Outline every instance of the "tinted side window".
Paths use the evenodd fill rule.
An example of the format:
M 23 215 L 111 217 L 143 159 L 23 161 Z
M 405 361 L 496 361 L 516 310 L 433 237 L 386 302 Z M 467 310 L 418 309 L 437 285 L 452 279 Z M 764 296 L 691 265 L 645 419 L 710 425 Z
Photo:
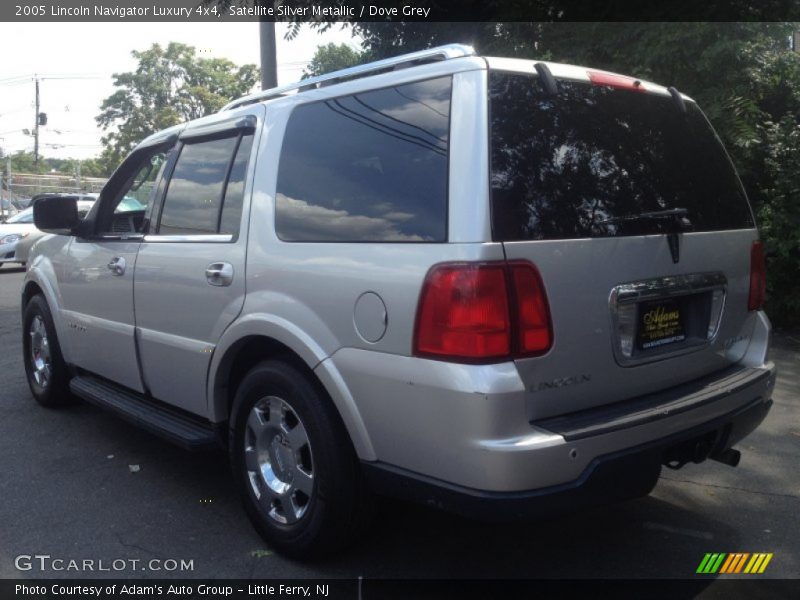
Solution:
M 242 137 L 237 150 L 225 191 L 219 230 L 220 233 L 237 234 L 240 226 L 244 192 L 244 183 L 254 135 L 250 134 Z
M 178 234 L 184 235 L 217 233 L 224 186 L 238 138 L 234 136 L 225 138 L 189 144 L 182 148 L 168 186 L 158 232 L 163 235 Z
M 129 187 L 125 192 L 115 210 L 119 212 L 144 209 L 155 198 L 155 190 L 157 182 L 161 180 L 166 163 L 167 151 L 160 151 L 152 154 L 141 166 L 131 181 Z
M 279 238 L 288 241 L 350 241 L 403 242 L 446 241 L 449 122 L 451 78 L 447 77 L 377 90 L 296 107 L 288 121 L 279 165 L 276 200 L 276 228 Z

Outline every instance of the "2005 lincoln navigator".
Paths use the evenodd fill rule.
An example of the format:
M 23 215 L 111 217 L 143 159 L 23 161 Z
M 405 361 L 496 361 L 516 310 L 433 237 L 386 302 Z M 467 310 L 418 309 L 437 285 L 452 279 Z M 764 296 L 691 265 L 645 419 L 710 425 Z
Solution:
M 193 450 L 224 442 L 249 516 L 270 545 L 290 555 L 329 553 L 353 537 L 366 520 L 371 493 L 398 495 L 464 513 L 516 518 L 648 494 L 662 469 L 711 458 L 735 466 L 740 454 L 731 447 L 754 429 L 769 411 L 776 372 L 767 355 L 771 325 L 764 313 L 764 253 L 745 193 L 721 143 L 695 102 L 677 90 L 603 71 L 536 61 L 479 57 L 465 46 L 445 46 L 338 72 L 238 99 L 217 114 L 157 133 L 141 143 L 114 173 L 87 217 L 79 221 L 74 199 L 45 197 L 34 205 L 36 226 L 51 233 L 35 245 L 22 295 L 25 369 L 33 395 L 44 406 L 61 405 L 76 395 Z M 125 198 L 137 198 L 145 210 L 118 210 Z

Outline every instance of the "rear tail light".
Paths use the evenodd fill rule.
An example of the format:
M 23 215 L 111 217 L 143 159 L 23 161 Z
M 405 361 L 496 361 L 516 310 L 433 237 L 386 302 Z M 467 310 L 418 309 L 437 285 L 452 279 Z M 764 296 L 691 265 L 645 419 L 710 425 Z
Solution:
M 552 344 L 552 332 L 546 295 L 538 271 L 530 262 L 518 262 L 466 263 L 448 263 L 435 266 L 429 272 L 423 285 L 417 315 L 414 339 L 414 355 L 463 362 L 488 362 L 505 360 L 517 356 L 529 356 L 546 352 Z
M 528 355 L 544 353 L 551 347 L 552 335 L 548 305 L 545 290 L 538 271 L 531 263 L 517 262 L 509 265 L 512 277 L 516 308 L 516 330 L 518 337 L 517 353 L 521 355 Z
M 759 310 L 762 308 L 766 298 L 766 265 L 763 244 L 761 241 L 754 241 L 751 248 L 750 282 L 748 310 Z

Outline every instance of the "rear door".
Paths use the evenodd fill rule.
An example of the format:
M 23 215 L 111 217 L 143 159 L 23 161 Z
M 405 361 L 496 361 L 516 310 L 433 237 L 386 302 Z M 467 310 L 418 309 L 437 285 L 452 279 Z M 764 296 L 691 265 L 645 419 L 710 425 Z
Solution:
M 151 218 L 150 228 L 138 252 L 133 296 L 134 300 L 139 353 L 145 388 L 154 397 L 199 415 L 206 415 L 206 383 L 208 366 L 217 341 L 225 329 L 240 312 L 244 300 L 249 184 L 254 166 L 254 136 L 264 112 L 263 105 L 256 105 L 224 120 L 187 126 L 179 141 L 175 163 L 166 185 L 160 210 Z
M 530 394 L 529 416 L 534 419 L 610 403 L 679 384 L 731 365 L 742 357 L 754 322 L 747 308 L 751 244 L 757 236 L 750 208 L 730 161 L 701 111 L 689 100 L 685 110 L 665 91 L 646 92 L 574 80 L 558 80 L 558 94 L 547 94 L 534 75 L 493 70 L 489 77 L 493 238 L 504 243 L 507 259 L 530 259 L 540 270 L 549 299 L 554 333 L 554 347 L 544 356 L 516 361 Z

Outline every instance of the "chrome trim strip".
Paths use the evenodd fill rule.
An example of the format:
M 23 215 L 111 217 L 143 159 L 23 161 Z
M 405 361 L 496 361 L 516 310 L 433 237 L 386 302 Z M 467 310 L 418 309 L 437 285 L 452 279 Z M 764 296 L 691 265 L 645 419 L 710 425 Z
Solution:
M 103 234 L 92 236 L 88 236 L 84 238 L 78 237 L 79 241 L 81 239 L 91 241 L 99 240 L 100 241 L 140 241 L 144 239 L 144 235 L 140 233 L 103 233 Z
M 167 235 L 149 234 L 144 237 L 144 242 L 149 243 L 161 243 L 172 242 L 183 243 L 194 242 L 217 243 L 227 243 L 233 241 L 233 234 L 208 234 L 174 235 Z
M 637 281 L 619 285 L 612 289 L 609 298 L 609 303 L 612 325 L 612 347 L 617 363 L 624 367 L 643 364 L 700 350 L 712 343 L 718 331 L 727 298 L 727 279 L 722 272 L 709 272 L 675 275 Z M 624 344 L 620 331 L 627 326 L 636 325 L 636 304 L 646 300 L 667 298 L 705 292 L 721 291 L 712 296 L 711 318 L 716 317 L 716 322 L 709 325 L 706 339 L 692 342 L 691 340 L 676 345 L 675 349 L 647 353 L 643 355 L 634 355 L 632 346 L 627 353 L 622 345 L 635 344 L 633 337 Z M 631 336 L 635 336 L 635 331 L 632 331 Z
M 659 298 L 682 295 L 710 290 L 726 286 L 727 280 L 722 272 L 711 272 L 709 273 L 696 273 L 662 277 L 623 284 L 615 287 L 611 293 L 611 303 L 618 304 L 646 300 L 650 298 Z

